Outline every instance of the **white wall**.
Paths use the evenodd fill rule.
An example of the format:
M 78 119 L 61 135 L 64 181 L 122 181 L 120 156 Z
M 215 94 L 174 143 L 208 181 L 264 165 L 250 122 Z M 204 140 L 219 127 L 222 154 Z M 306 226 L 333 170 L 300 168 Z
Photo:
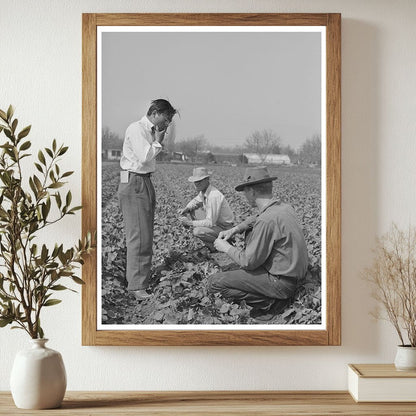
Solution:
M 359 277 L 360 270 L 368 263 L 375 235 L 386 230 L 392 220 L 403 226 L 416 221 L 415 164 L 416 146 L 416 47 L 416 3 L 412 0 L 259 0 L 255 2 L 242 0 L 152 0 L 65 0 L 0 0 L 0 109 L 13 103 L 23 124 L 34 124 L 31 136 L 35 148 L 48 145 L 54 137 L 70 145 L 70 155 L 64 162 L 76 171 L 70 185 L 76 197 L 80 201 L 81 174 L 81 12 L 342 12 L 342 347 L 82 347 L 80 339 L 81 327 L 81 301 L 79 295 L 67 293 L 62 304 L 50 309 L 44 320 L 52 348 L 62 352 L 68 373 L 68 390 L 133 390 L 346 389 L 346 363 L 393 362 L 397 340 L 389 324 L 374 321 L 369 315 L 372 305 L 368 287 Z M 26 347 L 27 337 L 23 332 L 0 329 L 0 390 L 7 390 L 12 361 L 16 351 Z M 53 243 L 57 238 L 70 245 L 80 235 L 80 215 L 47 237 Z

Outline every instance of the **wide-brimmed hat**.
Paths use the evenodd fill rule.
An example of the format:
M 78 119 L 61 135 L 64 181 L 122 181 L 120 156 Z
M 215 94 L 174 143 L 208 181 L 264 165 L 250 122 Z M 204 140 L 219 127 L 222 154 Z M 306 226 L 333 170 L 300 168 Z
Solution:
M 211 173 L 212 172 L 208 172 L 207 168 L 203 167 L 197 167 L 193 169 L 193 175 L 188 178 L 188 181 L 192 182 L 196 182 L 208 177 L 210 177 Z
M 271 177 L 267 171 L 267 167 L 263 166 L 256 167 L 250 167 L 246 168 L 243 181 L 245 182 L 235 187 L 235 191 L 243 191 L 245 187 L 253 185 L 272 181 L 277 179 L 277 177 Z

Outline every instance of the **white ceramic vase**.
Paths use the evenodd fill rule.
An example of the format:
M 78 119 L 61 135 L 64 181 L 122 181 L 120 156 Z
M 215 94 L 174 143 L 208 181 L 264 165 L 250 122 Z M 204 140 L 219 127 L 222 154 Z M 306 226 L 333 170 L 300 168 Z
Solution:
M 416 347 L 406 346 L 398 346 L 396 356 L 394 362 L 396 369 L 400 371 L 416 371 Z
M 59 407 L 61 405 L 66 389 L 66 373 L 63 361 L 60 353 L 45 346 L 47 339 L 31 339 L 31 348 L 17 353 L 12 369 L 10 383 L 11 391 L 16 407 L 24 409 L 47 409 Z

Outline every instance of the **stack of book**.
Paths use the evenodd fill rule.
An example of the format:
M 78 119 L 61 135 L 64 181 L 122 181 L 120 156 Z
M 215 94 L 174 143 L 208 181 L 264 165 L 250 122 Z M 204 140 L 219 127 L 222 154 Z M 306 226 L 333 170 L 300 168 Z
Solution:
M 416 402 L 416 371 L 398 371 L 393 364 L 348 364 L 348 388 L 351 395 L 356 402 Z

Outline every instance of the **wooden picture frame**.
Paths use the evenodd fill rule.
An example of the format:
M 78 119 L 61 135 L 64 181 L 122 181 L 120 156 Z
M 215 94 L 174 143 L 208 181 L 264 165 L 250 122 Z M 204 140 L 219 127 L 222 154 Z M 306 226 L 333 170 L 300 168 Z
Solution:
M 341 263 L 341 157 L 341 98 L 340 94 L 341 78 L 341 15 L 336 13 L 304 14 L 109 14 L 83 14 L 82 61 L 82 163 L 83 167 L 82 198 L 83 211 L 82 222 L 83 233 L 97 229 L 97 28 L 101 26 L 241 26 L 317 26 L 325 28 L 326 43 L 326 166 L 324 170 L 326 185 L 326 258 L 321 260 L 326 263 L 326 286 L 323 292 L 326 302 L 325 328 L 317 329 L 282 330 L 266 329 L 225 329 L 171 330 L 167 329 L 147 330 L 99 330 L 97 324 L 97 254 L 91 255 L 84 264 L 82 273 L 85 283 L 82 293 L 82 345 L 161 345 L 168 346 L 179 345 L 196 346 L 203 345 L 207 346 L 272 345 L 341 345 L 341 300 L 340 285 Z

